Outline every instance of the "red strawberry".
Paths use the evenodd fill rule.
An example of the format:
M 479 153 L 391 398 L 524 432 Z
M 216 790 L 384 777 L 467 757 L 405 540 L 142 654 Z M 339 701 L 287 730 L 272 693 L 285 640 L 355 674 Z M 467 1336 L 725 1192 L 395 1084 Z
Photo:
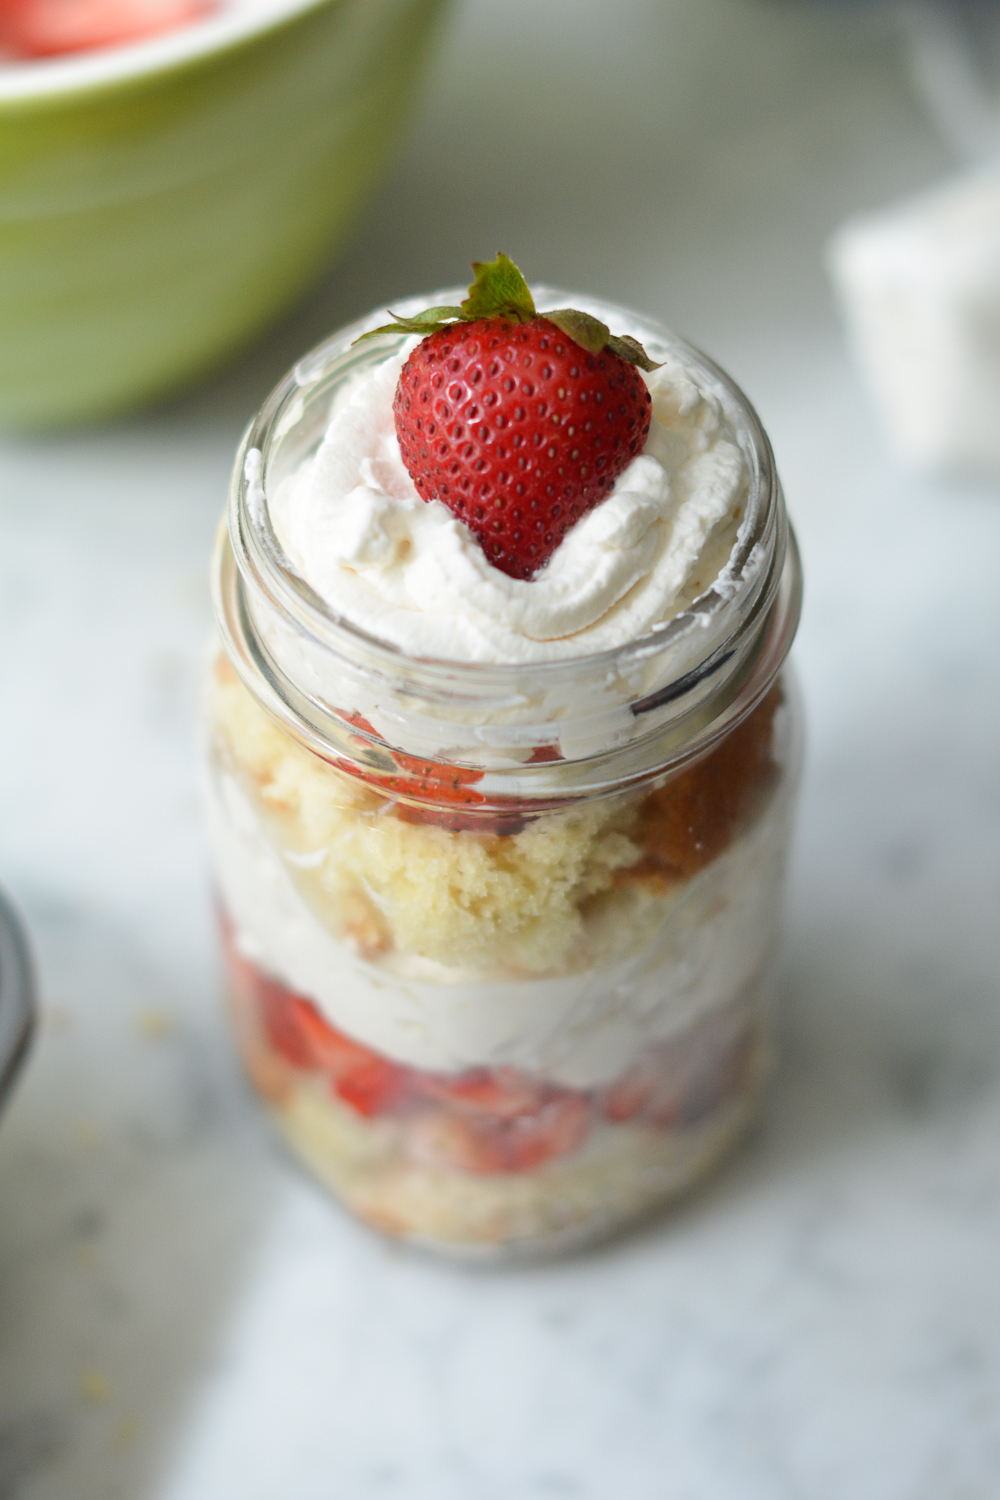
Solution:
M 422 1093 L 464 1114 L 504 1119 L 531 1113 L 555 1095 L 552 1086 L 539 1083 L 509 1067 L 493 1069 L 479 1067 L 455 1076 L 429 1073 L 419 1075 L 419 1086 Z
M 468 807 L 482 804 L 485 800 L 482 794 L 471 790 L 472 784 L 482 779 L 484 773 L 480 770 L 455 766 L 414 757 L 386 746 L 371 723 L 357 711 L 349 713 L 341 711 L 341 717 L 375 740 L 380 748 L 384 746 L 386 763 L 398 766 L 403 775 L 376 773 L 368 775 L 368 780 L 394 795 L 415 795 Z M 420 808 L 401 805 L 396 814 L 409 822 L 441 822 L 440 812 L 432 808 Z M 360 744 L 371 750 L 370 740 L 358 738 Z
M 363 731 L 365 735 L 379 739 L 378 733 L 372 724 L 357 709 L 350 712 L 340 710 L 340 716 L 353 726 Z
M 294 998 L 286 988 L 257 970 L 256 991 L 264 1032 L 270 1045 L 293 1066 L 300 1069 L 314 1069 L 317 1065 L 308 1036 L 304 1033 L 293 1005 Z
M 400 776 L 390 775 L 377 777 L 379 785 L 392 793 L 422 796 L 469 808 L 481 804 L 486 800 L 482 794 L 472 789 L 474 783 L 482 779 L 484 773 L 480 770 L 424 760 L 393 750 L 392 758 L 404 774 Z M 419 813 L 425 810 L 410 807 L 399 810 L 400 815 Z M 426 809 L 433 821 L 433 809 Z M 414 817 L 412 821 L 425 821 L 422 817 Z
M 531 1078 L 510 1067 L 471 1069 L 459 1075 L 417 1074 L 414 1082 L 420 1094 L 438 1102 L 440 1110 L 418 1116 L 408 1130 L 410 1154 L 426 1164 L 476 1172 L 506 1172 L 528 1170 L 550 1158 L 571 1151 L 581 1144 L 590 1130 L 591 1104 L 582 1094 Z
M 365 1117 L 400 1113 L 413 1100 L 413 1071 L 382 1056 L 340 1032 L 326 1021 L 311 1002 L 249 964 L 253 971 L 257 1000 L 267 1041 L 288 1062 L 298 1069 L 323 1072 L 336 1095 Z
M 511 800 L 508 807 L 498 806 L 504 799 L 498 798 L 487 808 L 485 795 L 472 789 L 483 776 L 483 771 L 414 757 L 386 746 L 371 723 L 357 711 L 340 711 L 340 716 L 354 727 L 363 730 L 366 738 L 356 737 L 358 744 L 365 748 L 369 758 L 374 747 L 380 760 L 384 749 L 385 765 L 395 765 L 402 774 L 386 773 L 366 765 L 364 779 L 394 796 L 427 798 L 426 804 L 400 801 L 395 805 L 394 815 L 402 821 L 445 828 L 450 831 L 472 831 L 484 834 L 516 834 L 526 825 L 522 805 Z M 342 759 L 332 763 L 351 774 L 358 774 L 356 765 Z M 559 758 L 554 748 L 551 756 L 543 751 L 539 759 Z
M 519 1114 L 506 1119 L 484 1116 L 437 1113 L 417 1117 L 408 1128 L 408 1149 L 415 1160 L 432 1167 L 483 1173 L 527 1171 L 554 1157 L 569 1153 L 584 1142 L 591 1126 L 591 1106 L 584 1096 L 562 1091 L 532 1114 Z
M 428 804 L 401 802 L 395 806 L 395 816 L 404 822 L 442 827 L 452 831 L 496 832 L 494 816 L 474 813 L 486 800 L 482 794 L 472 789 L 473 784 L 482 779 L 483 771 L 419 759 L 394 750 L 391 757 L 405 775 L 382 775 L 372 778 L 383 788 L 392 794 L 428 798 Z M 449 804 L 448 811 L 439 807 L 442 802 Z M 470 809 L 469 815 L 457 809 Z
M 599 1105 L 604 1118 L 613 1123 L 636 1121 L 665 1129 L 694 1125 L 743 1087 L 752 1057 L 754 1033 L 745 1029 L 724 1045 L 709 1026 L 700 1032 L 656 1048 L 601 1094 Z
M 651 397 L 636 367 L 655 368 L 635 339 L 613 337 L 597 318 L 569 309 L 537 314 L 531 293 L 516 266 L 502 253 L 494 263 L 473 263 L 476 278 L 462 307 L 435 307 L 413 319 L 397 319 L 397 329 L 428 334 L 403 366 L 394 401 L 395 426 L 403 461 L 423 499 L 439 499 L 475 533 L 490 563 L 510 576 L 529 580 L 551 557 L 569 528 L 607 495 L 618 476 L 645 444 L 651 417 Z
M 311 1053 L 314 1067 L 326 1074 L 333 1092 L 362 1115 L 369 1117 L 402 1112 L 412 1095 L 412 1070 L 393 1062 L 345 1035 L 324 1019 L 310 1002 L 300 997 L 289 995 L 289 1007 Z
M 419 759 L 394 750 L 392 758 L 405 775 L 380 775 L 373 778 L 382 788 L 394 794 L 428 799 L 426 803 L 399 802 L 395 808 L 395 816 L 404 822 L 441 827 L 451 831 L 510 835 L 520 832 L 526 824 L 518 803 L 507 810 L 493 806 L 487 809 L 485 796 L 472 788 L 485 774 L 479 770 Z M 442 802 L 449 805 L 445 810 L 440 806 Z
M 216 8 L 211 0 L 0 0 L 0 50 L 21 57 L 44 57 L 121 44 L 177 28 L 202 18 Z
M 526 764 L 533 764 L 546 763 L 563 759 L 561 751 L 556 744 L 536 746 Z
M 365 1117 L 396 1115 L 407 1112 L 412 1100 L 411 1082 L 409 1070 L 371 1053 L 365 1062 L 354 1066 L 343 1076 L 332 1083 L 334 1091 L 341 1100 Z

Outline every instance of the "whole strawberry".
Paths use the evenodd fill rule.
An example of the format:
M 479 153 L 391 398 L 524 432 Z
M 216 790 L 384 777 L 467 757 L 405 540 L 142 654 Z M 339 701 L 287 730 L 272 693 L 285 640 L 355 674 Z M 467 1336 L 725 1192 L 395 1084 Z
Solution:
M 645 444 L 651 419 L 651 397 L 636 367 L 655 368 L 635 339 L 614 337 L 596 317 L 570 309 L 538 314 L 524 277 L 502 253 L 494 263 L 473 263 L 476 279 L 460 307 L 434 307 L 411 319 L 398 319 L 392 330 L 427 334 L 403 366 L 394 401 L 395 426 L 403 461 L 422 499 L 441 501 L 474 532 L 491 564 L 512 577 L 529 580 L 544 566 L 574 523 L 606 497 L 618 476 Z

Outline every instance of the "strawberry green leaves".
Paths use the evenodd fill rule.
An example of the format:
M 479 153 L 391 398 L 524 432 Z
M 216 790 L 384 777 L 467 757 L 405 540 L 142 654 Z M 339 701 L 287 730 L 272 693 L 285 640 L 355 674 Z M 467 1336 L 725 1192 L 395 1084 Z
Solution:
M 463 316 L 461 307 L 454 306 L 439 306 L 426 309 L 412 317 L 407 318 L 398 316 L 390 310 L 390 316 L 395 320 L 391 323 L 366 332 L 353 342 L 356 344 L 386 333 L 403 333 L 425 335 L 435 332 L 452 322 L 460 321 Z
M 452 324 L 499 317 L 520 325 L 542 316 L 588 353 L 598 355 L 606 348 L 627 362 L 650 372 L 659 366 L 649 358 L 640 342 L 628 336 L 612 336 L 607 325 L 591 314 L 573 308 L 538 313 L 529 287 L 519 269 L 511 259 L 501 252 L 493 262 L 473 262 L 474 280 L 461 306 L 438 306 L 426 309 L 412 317 L 404 318 L 390 312 L 394 322 L 362 334 L 356 343 L 387 333 L 404 333 L 426 336 Z
M 531 292 L 520 270 L 507 256 L 500 252 L 493 263 L 472 262 L 475 280 L 469 288 L 469 295 L 462 304 L 462 318 L 467 321 L 499 316 L 522 324 L 537 315 Z
M 625 361 L 633 364 L 647 371 L 651 371 L 661 367 L 659 363 L 651 360 L 640 342 L 628 335 L 610 336 L 607 342 L 607 347 Z

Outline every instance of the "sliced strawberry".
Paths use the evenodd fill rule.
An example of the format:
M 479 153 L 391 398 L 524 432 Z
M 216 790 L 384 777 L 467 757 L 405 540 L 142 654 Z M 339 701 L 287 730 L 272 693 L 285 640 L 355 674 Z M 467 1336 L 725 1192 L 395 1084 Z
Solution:
M 554 744 L 535 747 L 526 764 L 536 764 L 557 761 L 564 759 L 558 746 Z
M 372 1053 L 369 1060 L 355 1067 L 336 1080 L 331 1080 L 334 1091 L 339 1098 L 367 1118 L 407 1113 L 414 1099 L 412 1071 Z
M 296 1068 L 308 1070 L 316 1067 L 313 1049 L 301 1026 L 289 992 L 276 981 L 257 971 L 256 996 L 264 1031 L 270 1046 Z
M 599 1106 L 603 1117 L 611 1123 L 638 1122 L 662 1128 L 691 1125 L 700 1121 L 742 1085 L 752 1053 L 753 1031 L 745 1031 L 725 1046 L 712 1037 L 710 1029 L 708 1036 L 687 1038 L 655 1048 L 600 1095 Z
M 412 1096 L 412 1070 L 397 1064 L 350 1038 L 329 1023 L 309 1001 L 286 992 L 288 1009 L 305 1044 L 313 1067 L 326 1075 L 334 1092 L 344 1101 L 366 1117 L 399 1112 Z
M 754 1054 L 756 1036 L 752 1027 L 736 1040 L 725 1056 L 712 1067 L 705 1067 L 691 1079 L 682 1101 L 678 1117 L 682 1125 L 695 1125 L 732 1096 L 736 1095 L 746 1086 Z
M 419 1092 L 465 1114 L 504 1119 L 531 1113 L 553 1096 L 552 1086 L 539 1083 L 511 1068 L 502 1067 L 496 1069 L 476 1068 L 455 1076 L 425 1073 L 419 1075 Z
M 401 801 L 396 805 L 395 814 L 400 820 L 419 825 L 442 827 L 450 831 L 512 836 L 522 831 L 527 822 L 524 803 L 519 800 L 496 797 L 491 800 L 472 788 L 485 774 L 479 770 L 422 760 L 394 751 L 393 759 L 409 776 L 377 778 L 381 786 L 396 795 L 428 798 L 428 803 Z M 438 803 L 450 804 L 443 808 Z
M 369 1050 L 346 1036 L 322 1017 L 312 1002 L 285 989 L 284 1000 L 286 1013 L 305 1047 L 311 1068 L 323 1071 L 333 1078 L 345 1076 L 350 1070 L 364 1065 L 372 1055 Z
M 272 1051 L 297 1070 L 323 1073 L 336 1097 L 366 1118 L 414 1114 L 431 1102 L 439 1107 L 413 1121 L 414 1150 L 421 1160 L 471 1171 L 521 1171 L 578 1146 L 589 1131 L 591 1107 L 585 1095 L 531 1078 L 513 1068 L 473 1068 L 456 1075 L 420 1071 L 392 1061 L 350 1037 L 328 1022 L 309 999 L 297 994 L 237 952 L 232 926 L 224 912 L 219 912 L 231 981 L 244 1009 L 259 1016 L 264 1038 Z
M 367 782 L 396 797 L 426 798 L 427 802 L 398 801 L 394 806 L 394 815 L 401 821 L 423 826 L 438 826 L 454 832 L 512 835 L 522 831 L 526 824 L 524 804 L 511 798 L 509 806 L 502 806 L 504 799 L 493 799 L 488 806 L 486 797 L 473 789 L 484 773 L 480 770 L 419 758 L 385 746 L 386 761 L 397 766 L 400 774 L 384 774 L 367 764 L 361 773 Z M 377 741 L 377 747 L 385 745 L 376 729 L 358 710 L 350 712 L 340 711 L 340 717 Z M 544 747 L 533 757 L 542 760 L 560 758 L 556 747 Z M 359 768 L 339 760 L 339 767 L 357 776 Z M 371 741 L 358 738 L 371 758 Z
M 235 927 L 220 903 L 217 909 L 229 982 L 233 997 L 242 1011 L 258 1019 L 270 1047 L 293 1066 L 304 1068 L 312 1066 L 311 1052 L 302 1036 L 288 1005 L 290 996 L 287 990 L 239 952 L 236 944 Z
M 349 713 L 341 711 L 340 716 L 347 722 L 360 729 L 369 735 L 379 738 L 378 733 L 369 721 L 359 711 L 355 710 Z
M 224 917 L 223 928 L 231 976 L 244 1001 L 250 1000 L 259 1014 L 264 1034 L 270 1047 L 295 1069 L 325 1073 L 334 1093 L 365 1117 L 398 1113 L 410 1106 L 415 1096 L 414 1071 L 388 1059 L 352 1039 L 326 1021 L 311 1002 L 293 992 L 237 953 L 231 941 L 231 927 Z
M 480 770 L 431 761 L 393 751 L 393 759 L 405 775 L 380 777 L 380 783 L 386 790 L 398 794 L 422 795 L 462 806 L 480 806 L 485 800 L 482 794 L 471 789 L 485 774 Z
M 213 0 L 3 0 L 0 4 L 0 50 L 24 58 L 38 58 L 118 45 L 173 30 L 203 18 L 217 8 Z
M 349 713 L 341 712 L 340 716 L 363 733 L 352 737 L 353 742 L 369 754 L 374 750 L 380 760 L 384 750 L 384 762 L 388 770 L 392 764 L 392 755 L 379 733 L 366 717 L 356 710 Z
M 427 1166 L 477 1173 L 510 1173 L 530 1170 L 548 1160 L 576 1150 L 588 1136 L 591 1122 L 591 1105 L 583 1095 L 563 1092 L 532 1114 L 520 1114 L 504 1120 L 477 1115 L 434 1113 L 417 1117 L 407 1129 L 408 1148 L 414 1159 Z
M 663 1084 L 661 1072 L 651 1060 L 644 1059 L 603 1091 L 600 1096 L 600 1106 L 603 1117 L 611 1123 L 624 1123 L 639 1119 L 650 1104 Z
M 402 821 L 420 825 L 438 826 L 453 831 L 500 832 L 493 815 L 473 812 L 485 804 L 486 798 L 472 787 L 483 778 L 483 771 L 418 758 L 394 750 L 391 756 L 403 774 L 372 777 L 381 788 L 393 795 L 428 799 L 427 803 L 402 801 L 395 806 L 394 815 Z

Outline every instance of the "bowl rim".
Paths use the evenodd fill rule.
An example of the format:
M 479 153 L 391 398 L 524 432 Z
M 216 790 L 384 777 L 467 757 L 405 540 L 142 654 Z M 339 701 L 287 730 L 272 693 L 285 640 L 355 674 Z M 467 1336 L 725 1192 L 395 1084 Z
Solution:
M 37 992 L 35 966 L 23 921 L 7 893 L 0 887 L 0 1110 L 4 1106 L 14 1079 L 24 1059 L 35 1027 L 37 1012 Z
M 231 0 L 220 12 L 181 26 L 162 35 L 117 46 L 23 62 L 0 60 L 0 108 L 60 101 L 78 95 L 91 94 L 176 70 L 226 52 L 289 24 L 308 12 L 343 3 L 343 0 L 257 0 L 253 5 Z

